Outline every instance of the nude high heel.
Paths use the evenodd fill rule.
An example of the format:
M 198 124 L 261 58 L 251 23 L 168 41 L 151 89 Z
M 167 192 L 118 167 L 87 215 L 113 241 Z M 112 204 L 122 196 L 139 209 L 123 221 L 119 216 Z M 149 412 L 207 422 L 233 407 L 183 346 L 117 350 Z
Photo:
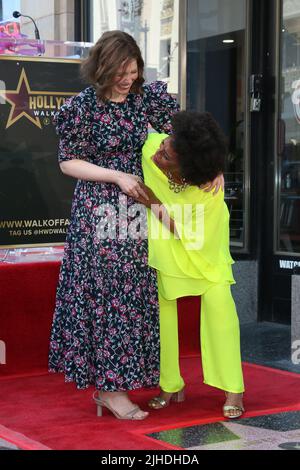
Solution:
M 93 395 L 93 399 L 96 404 L 97 408 L 97 417 L 102 417 L 102 415 L 103 407 L 107 408 L 117 419 L 134 420 L 141 420 L 145 419 L 148 415 L 148 413 L 144 411 L 145 415 L 141 417 L 136 416 L 138 412 L 142 411 L 138 406 L 134 406 L 131 410 L 123 415 L 122 415 L 104 400 L 100 397 L 99 396 L 97 391 L 95 391 Z

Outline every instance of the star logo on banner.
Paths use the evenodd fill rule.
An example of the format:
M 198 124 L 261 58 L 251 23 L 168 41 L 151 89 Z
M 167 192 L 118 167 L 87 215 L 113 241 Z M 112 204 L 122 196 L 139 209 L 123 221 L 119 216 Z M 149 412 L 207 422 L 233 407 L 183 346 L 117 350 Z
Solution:
M 24 68 L 22 70 L 16 90 L 0 90 L 0 96 L 4 98 L 11 106 L 11 108 L 7 124 L 6 129 L 13 125 L 19 120 L 24 117 L 26 118 L 35 125 L 42 130 L 42 126 L 39 118 L 34 115 L 34 111 L 30 109 L 30 105 L 29 101 L 31 95 L 41 94 L 43 92 L 33 92 L 30 87 Z
M 7 102 L 11 107 L 6 127 L 7 129 L 24 117 L 41 130 L 42 128 L 40 117 L 44 118 L 44 124 L 49 126 L 51 114 L 59 109 L 67 98 L 78 94 L 78 92 L 65 92 L 43 91 L 45 90 L 35 91 L 31 90 L 27 76 L 24 68 L 23 67 L 20 76 L 16 90 L 6 90 L 4 82 L 0 81 L 0 104 Z

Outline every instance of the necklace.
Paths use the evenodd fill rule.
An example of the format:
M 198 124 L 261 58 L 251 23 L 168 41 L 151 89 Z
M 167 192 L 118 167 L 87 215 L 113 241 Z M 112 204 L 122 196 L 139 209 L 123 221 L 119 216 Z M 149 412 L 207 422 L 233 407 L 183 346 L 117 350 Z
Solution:
M 169 186 L 169 189 L 176 193 L 179 193 L 183 191 L 187 188 L 188 184 L 184 178 L 182 178 L 181 183 L 176 183 L 173 179 L 171 172 L 168 172 L 167 174 Z

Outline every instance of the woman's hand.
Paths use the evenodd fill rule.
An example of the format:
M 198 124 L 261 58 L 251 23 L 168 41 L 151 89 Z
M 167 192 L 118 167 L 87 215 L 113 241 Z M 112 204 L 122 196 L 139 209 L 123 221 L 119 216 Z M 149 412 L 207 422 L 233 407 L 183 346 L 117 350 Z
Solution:
M 145 194 L 147 195 L 147 199 L 143 196 L 139 195 L 138 197 L 134 197 L 135 200 L 140 203 L 145 205 L 146 207 L 151 208 L 151 205 L 156 204 L 160 205 L 161 203 L 161 201 L 159 200 L 151 189 L 143 183 L 140 183 L 140 186 L 144 193 Z
M 152 213 L 156 216 L 159 221 L 166 226 L 166 228 L 178 238 L 179 238 L 176 228 L 174 220 L 170 217 L 168 212 L 166 208 L 162 203 L 157 197 L 150 187 L 146 186 L 144 183 L 140 183 L 143 189 L 147 193 L 148 197 L 147 201 L 142 197 L 136 198 L 136 201 L 143 204 L 148 208 L 151 209 Z
M 137 200 L 142 197 L 144 200 L 148 200 L 148 196 L 143 187 L 143 183 L 140 177 L 131 174 L 127 174 L 119 171 L 116 180 L 116 184 L 120 187 L 121 191 L 127 195 Z
M 200 186 L 200 189 L 202 189 L 206 192 L 210 192 L 214 187 L 215 189 L 212 195 L 216 195 L 221 187 L 222 192 L 223 191 L 224 191 L 225 182 L 224 179 L 224 175 L 222 174 L 220 175 L 219 175 L 211 182 L 209 182 Z

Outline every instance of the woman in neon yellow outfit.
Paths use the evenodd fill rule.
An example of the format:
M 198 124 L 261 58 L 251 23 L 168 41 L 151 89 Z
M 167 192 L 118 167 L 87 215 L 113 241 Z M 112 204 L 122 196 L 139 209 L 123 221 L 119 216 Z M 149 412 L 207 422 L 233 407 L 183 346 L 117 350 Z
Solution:
M 244 388 L 240 352 L 239 323 L 229 285 L 235 283 L 231 266 L 233 262 L 229 250 L 229 215 L 222 190 L 215 195 L 198 187 L 204 183 L 213 180 L 223 170 L 226 147 L 222 132 L 216 123 L 208 113 L 199 113 L 179 112 L 173 119 L 174 134 L 170 136 L 159 134 L 150 134 L 143 148 L 143 167 L 146 189 L 150 200 L 142 202 L 152 210 L 148 212 L 149 246 L 149 265 L 157 269 L 160 313 L 160 327 L 161 349 L 160 395 L 149 402 L 149 406 L 156 409 L 168 406 L 171 400 L 178 401 L 183 400 L 184 381 L 180 373 L 178 348 L 177 297 L 201 295 L 201 346 L 204 383 L 224 390 L 226 394 L 224 416 L 237 419 L 243 412 L 242 395 Z

